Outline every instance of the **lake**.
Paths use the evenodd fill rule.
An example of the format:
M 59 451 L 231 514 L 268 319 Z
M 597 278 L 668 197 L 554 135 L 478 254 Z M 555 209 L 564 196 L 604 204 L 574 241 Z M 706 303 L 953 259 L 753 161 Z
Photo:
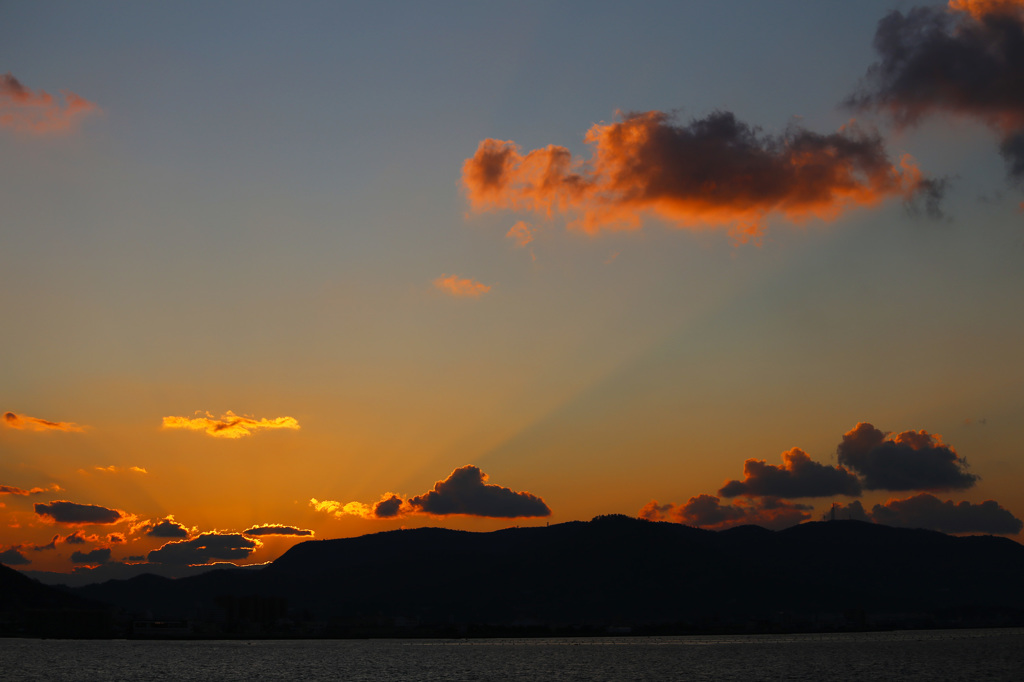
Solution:
M 275 640 L 160 641 L 0 639 L 0 678 L 15 680 L 397 680 L 556 680 L 853 680 L 876 679 L 923 680 L 1018 680 L 1024 670 L 1024 629 L 992 629 L 780 635 L 439 640 Z

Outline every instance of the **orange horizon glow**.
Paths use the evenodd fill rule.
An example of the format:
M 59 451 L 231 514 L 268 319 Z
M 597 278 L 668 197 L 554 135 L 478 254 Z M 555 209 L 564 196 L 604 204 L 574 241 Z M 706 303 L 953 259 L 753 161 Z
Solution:
M 247 7 L 243 30 L 224 31 L 238 13 L 227 3 L 205 5 L 201 22 L 176 3 L 77 5 L 56 13 L 44 3 L 21 3 L 0 14 L 8 61 L 0 64 L 0 141 L 5 183 L 0 268 L 6 287 L 3 389 L 9 411 L 0 412 L 0 550 L 32 577 L 69 584 L 146 572 L 191 575 L 175 566 L 270 563 L 298 544 L 425 528 L 478 534 L 585 522 L 604 516 L 628 516 L 718 530 L 759 523 L 773 531 L 820 519 L 834 501 L 929 520 L 978 514 L 980 531 L 1024 543 L 1002 517 L 1024 518 L 1024 440 L 1013 417 L 1024 412 L 1021 303 L 1024 299 L 1024 0 L 939 0 L 934 3 L 836 3 L 823 13 L 797 3 L 644 3 L 603 7 L 480 3 L 468 11 L 441 12 L 427 3 L 407 3 L 398 19 L 384 5 L 331 3 L 287 17 L 263 4 Z M 79 560 L 99 548 L 113 551 L 94 574 Z

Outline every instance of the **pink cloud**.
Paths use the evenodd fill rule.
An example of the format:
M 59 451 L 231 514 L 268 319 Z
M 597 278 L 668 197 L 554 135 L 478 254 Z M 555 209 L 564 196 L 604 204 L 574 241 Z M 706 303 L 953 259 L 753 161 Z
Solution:
M 19 132 L 25 132 L 40 136 L 65 134 L 76 128 L 82 117 L 99 111 L 97 105 L 68 90 L 61 90 L 64 102 L 59 102 L 55 97 L 43 90 L 33 91 L 27 88 L 9 72 L 0 76 L 0 127 L 9 128 Z

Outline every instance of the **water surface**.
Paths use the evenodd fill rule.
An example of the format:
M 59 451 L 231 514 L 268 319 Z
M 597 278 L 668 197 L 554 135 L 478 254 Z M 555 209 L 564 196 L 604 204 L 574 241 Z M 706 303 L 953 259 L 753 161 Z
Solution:
M 295 640 L 169 641 L 0 639 L 0 658 L 4 680 L 363 680 L 407 682 L 414 680 L 675 680 L 1017 680 L 1024 669 L 1024 629 L 960 630 L 808 635 L 498 639 L 472 640 Z

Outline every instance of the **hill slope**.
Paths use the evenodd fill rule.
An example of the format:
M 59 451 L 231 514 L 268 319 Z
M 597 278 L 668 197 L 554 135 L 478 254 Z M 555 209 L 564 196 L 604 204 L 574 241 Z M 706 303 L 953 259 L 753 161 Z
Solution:
M 715 533 L 670 523 L 655 523 L 623 517 L 599 517 L 593 521 L 478 533 L 431 528 L 385 532 L 354 538 L 299 543 L 262 571 L 221 570 L 175 581 L 148 576 L 79 588 L 77 594 L 162 617 L 190 617 L 222 608 L 238 616 L 238 605 L 280 616 L 285 603 L 292 619 L 326 621 L 339 627 L 400 622 L 439 626 L 577 625 L 646 627 L 669 624 L 698 627 L 750 623 L 830 623 L 969 618 L 976 624 L 1000 624 L 1024 616 L 1024 546 L 1001 537 L 962 537 L 848 521 L 807 523 L 777 533 L 750 526 Z

